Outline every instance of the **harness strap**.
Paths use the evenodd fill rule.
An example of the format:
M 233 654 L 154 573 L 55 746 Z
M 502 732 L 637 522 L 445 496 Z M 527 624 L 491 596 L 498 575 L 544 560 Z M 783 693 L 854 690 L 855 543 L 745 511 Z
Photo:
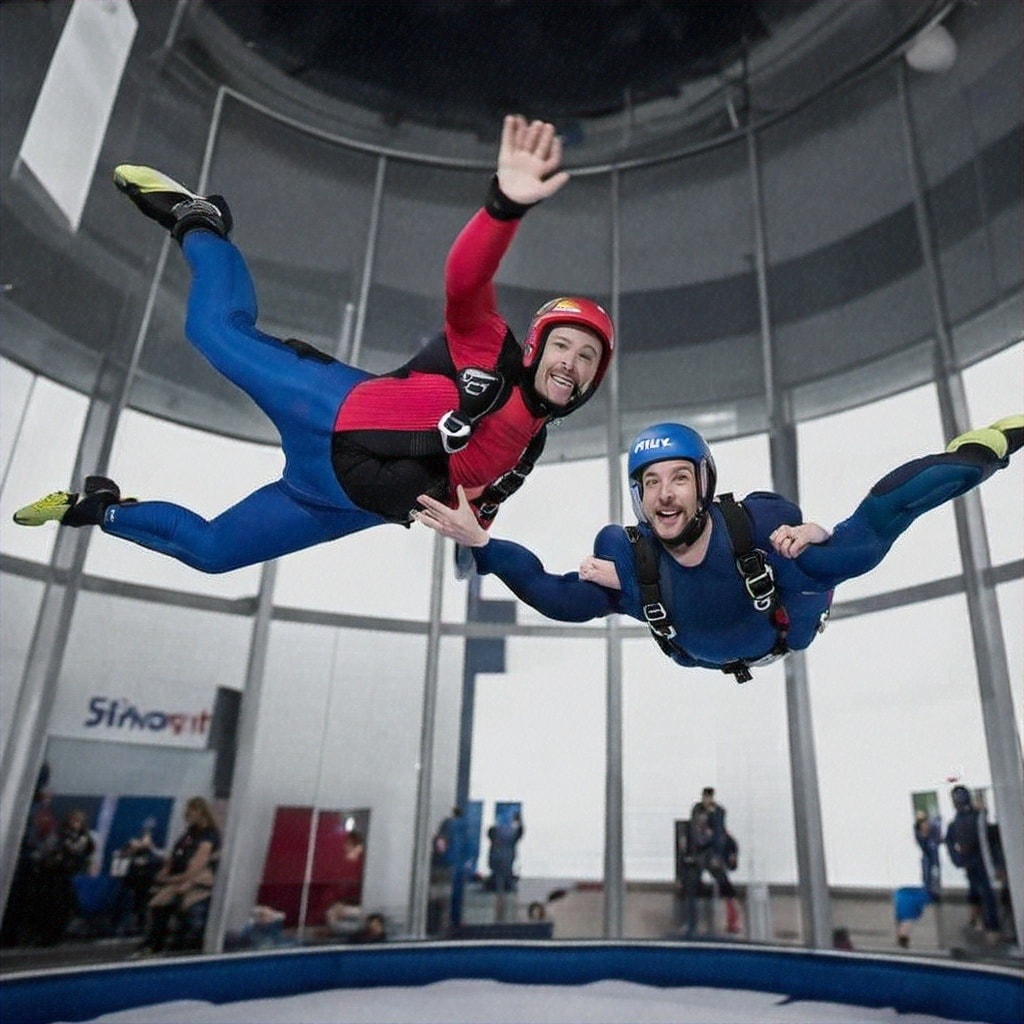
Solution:
M 653 542 L 635 526 L 626 526 L 625 531 L 633 549 L 641 602 L 641 609 L 652 636 L 666 655 L 671 657 L 675 652 L 690 657 L 678 643 L 674 642 L 676 631 L 672 625 L 668 610 L 662 600 L 659 575 L 657 550 Z
M 488 485 L 482 493 L 470 502 L 477 508 L 481 522 L 486 526 L 493 520 L 498 511 L 499 505 L 513 495 L 522 485 L 542 453 L 547 440 L 547 429 L 545 425 L 531 440 L 515 466 Z

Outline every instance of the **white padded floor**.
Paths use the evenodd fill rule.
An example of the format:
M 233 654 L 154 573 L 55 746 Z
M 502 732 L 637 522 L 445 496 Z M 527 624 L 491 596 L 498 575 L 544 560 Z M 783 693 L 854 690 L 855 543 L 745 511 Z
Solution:
M 922 1014 L 900 1014 L 891 1008 L 867 1008 L 824 1002 L 786 1002 L 778 994 L 699 987 L 659 988 L 621 981 L 604 981 L 578 986 L 515 985 L 491 981 L 458 979 L 417 987 L 350 989 L 220 1005 L 187 1000 L 116 1012 L 94 1018 L 95 1024 L 429 1024 L 628 1024 L 898 1024 L 945 1024 L 946 1018 Z

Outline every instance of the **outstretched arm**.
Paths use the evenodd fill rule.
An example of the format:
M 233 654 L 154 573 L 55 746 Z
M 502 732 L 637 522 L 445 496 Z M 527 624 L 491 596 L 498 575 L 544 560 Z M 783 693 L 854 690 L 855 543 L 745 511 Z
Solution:
M 547 617 L 558 621 L 583 622 L 615 612 L 616 593 L 593 583 L 581 580 L 576 572 L 560 576 L 547 573 L 539 559 L 525 547 L 512 542 L 493 538 L 479 524 L 461 486 L 458 490 L 459 505 L 454 509 L 426 495 L 421 495 L 419 501 L 423 509 L 412 513 L 416 520 L 472 550 L 478 569 L 484 573 L 494 573 L 523 601 Z

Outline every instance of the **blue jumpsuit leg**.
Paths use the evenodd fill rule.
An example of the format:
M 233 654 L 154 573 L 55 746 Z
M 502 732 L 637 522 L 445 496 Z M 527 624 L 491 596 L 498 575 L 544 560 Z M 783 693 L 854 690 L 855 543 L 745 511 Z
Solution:
M 176 558 L 203 572 L 223 572 L 277 557 L 385 522 L 380 516 L 360 510 L 340 487 L 331 465 L 331 442 L 337 410 L 351 389 L 369 374 L 336 361 L 324 362 L 298 354 L 294 348 L 256 329 L 257 306 L 254 288 L 242 255 L 232 243 L 208 231 L 196 230 L 185 235 L 182 248 L 193 275 L 186 320 L 186 336 L 215 369 L 245 391 L 275 424 L 286 459 L 282 479 L 259 489 L 210 521 L 183 507 L 163 501 L 111 506 L 101 527 L 106 532 Z
M 799 568 L 824 590 L 830 590 L 843 581 L 865 574 L 879 564 L 896 540 L 922 514 L 976 487 L 1008 462 L 981 446 L 966 446 L 955 452 L 925 456 L 900 466 L 878 481 L 850 517 L 837 525 L 829 541 L 809 548 L 795 560 Z

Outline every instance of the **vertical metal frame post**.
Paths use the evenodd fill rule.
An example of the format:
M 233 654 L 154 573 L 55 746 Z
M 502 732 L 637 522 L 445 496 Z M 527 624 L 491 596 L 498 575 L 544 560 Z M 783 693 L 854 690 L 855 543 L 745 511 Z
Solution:
M 439 533 L 434 535 L 428 639 L 424 680 L 419 757 L 417 767 L 417 793 L 408 915 L 409 933 L 412 938 L 425 938 L 426 926 L 430 860 L 430 803 L 433 775 L 433 757 L 439 669 L 440 630 L 442 610 L 445 540 Z
M 620 938 L 623 933 L 624 901 L 623 815 L 622 662 L 622 644 L 618 617 L 609 617 L 606 629 L 606 777 L 605 781 L 604 934 L 605 938 Z M 620 522 L 622 514 L 619 454 L 620 432 L 619 372 L 619 357 L 611 360 L 604 384 L 608 394 L 609 414 L 607 420 L 607 452 L 610 522 Z M 621 282 L 620 248 L 621 232 L 620 192 L 620 171 L 611 171 L 610 184 L 612 240 L 611 249 L 611 313 L 617 336 L 617 348 L 621 345 L 619 318 Z
M 788 731 L 802 932 L 805 944 L 812 948 L 831 947 L 831 912 L 826 873 L 819 791 L 806 660 L 803 652 L 791 652 L 784 661 Z M 775 389 L 773 346 L 767 276 L 767 247 L 764 223 L 764 203 L 756 132 L 749 125 L 746 134 L 752 205 L 755 268 L 758 293 L 762 358 L 773 486 L 794 501 L 799 501 L 795 431 Z

